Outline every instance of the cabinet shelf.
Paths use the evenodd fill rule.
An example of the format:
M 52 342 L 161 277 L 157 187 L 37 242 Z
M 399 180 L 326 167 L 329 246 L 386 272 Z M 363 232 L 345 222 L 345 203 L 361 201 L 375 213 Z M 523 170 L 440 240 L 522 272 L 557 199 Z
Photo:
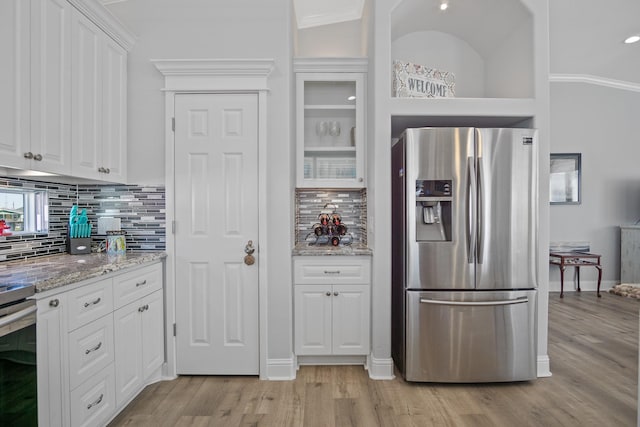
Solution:
M 305 105 L 304 108 L 306 110 L 355 110 L 357 106 L 353 105 L 331 105 L 328 104 L 324 105 Z
M 390 98 L 390 112 L 392 119 L 392 136 L 397 137 L 405 128 L 429 126 L 467 126 L 490 127 L 511 127 L 521 125 L 532 126 L 531 120 L 536 114 L 536 100 L 531 98 Z
M 338 146 L 309 146 L 304 149 L 305 153 L 315 153 L 313 152 L 322 153 L 339 152 L 343 153 L 347 152 L 351 152 L 356 153 L 356 147 L 352 146 L 346 146 L 342 147 Z

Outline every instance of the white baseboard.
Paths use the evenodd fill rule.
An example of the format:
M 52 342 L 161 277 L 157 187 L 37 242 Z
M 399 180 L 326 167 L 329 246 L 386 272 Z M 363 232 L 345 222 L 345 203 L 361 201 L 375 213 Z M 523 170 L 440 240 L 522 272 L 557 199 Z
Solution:
M 261 373 L 260 377 L 262 380 L 283 381 L 294 380 L 296 377 L 296 368 L 295 359 L 292 357 L 285 359 L 268 359 L 266 373 Z
M 376 380 L 391 380 L 395 378 L 394 371 L 394 364 L 392 358 L 376 358 L 372 355 L 367 356 L 367 368 L 369 372 L 369 378 Z
M 595 292 L 597 289 L 597 281 L 593 280 L 580 280 L 580 287 L 582 291 L 591 291 Z M 573 280 L 573 276 L 565 275 L 564 288 L 564 292 L 572 292 L 577 291 L 576 286 Z M 619 283 L 619 281 L 607 280 L 608 281 L 602 280 L 600 289 L 602 293 L 604 290 L 605 292 L 612 288 Z M 549 281 L 549 292 L 560 292 L 560 281 Z
M 552 375 L 551 371 L 550 370 L 550 360 L 548 356 L 549 355 L 544 355 L 540 356 L 540 354 L 537 358 L 537 375 L 539 378 L 542 377 L 551 377 Z

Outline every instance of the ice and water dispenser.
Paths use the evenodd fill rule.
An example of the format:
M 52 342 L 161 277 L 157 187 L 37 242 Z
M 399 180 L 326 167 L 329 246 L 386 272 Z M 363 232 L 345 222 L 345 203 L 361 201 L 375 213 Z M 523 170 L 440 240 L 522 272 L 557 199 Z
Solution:
M 452 180 L 416 180 L 416 241 L 451 241 L 451 228 Z

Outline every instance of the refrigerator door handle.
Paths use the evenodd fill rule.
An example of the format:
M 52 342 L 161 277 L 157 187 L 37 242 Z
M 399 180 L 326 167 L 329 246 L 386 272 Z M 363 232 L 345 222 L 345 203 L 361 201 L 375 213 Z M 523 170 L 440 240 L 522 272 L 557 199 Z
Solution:
M 457 301 L 424 299 L 420 299 L 420 303 L 428 304 L 441 305 L 466 306 L 496 306 L 529 303 L 528 297 L 521 297 L 513 300 L 486 301 Z
M 467 195 L 466 218 L 467 261 L 469 264 L 474 263 L 476 254 L 475 255 L 476 243 L 476 224 L 474 220 L 475 215 L 474 208 L 475 210 L 474 195 L 475 191 L 474 166 L 474 157 L 467 157 L 467 165 L 466 188 Z
M 483 166 L 483 160 L 481 156 L 477 160 L 477 231 L 477 247 L 476 251 L 477 255 L 477 263 L 482 265 L 484 256 L 484 248 L 483 250 L 484 242 L 485 227 L 484 210 L 484 187 L 482 178 L 484 169 Z

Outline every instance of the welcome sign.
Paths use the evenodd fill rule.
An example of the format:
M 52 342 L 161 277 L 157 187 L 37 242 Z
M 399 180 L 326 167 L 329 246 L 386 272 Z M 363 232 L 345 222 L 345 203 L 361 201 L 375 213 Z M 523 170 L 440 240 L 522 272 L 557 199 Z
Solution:
M 393 64 L 394 75 L 393 90 L 395 97 L 416 98 L 424 98 L 455 97 L 455 77 L 453 73 L 425 67 L 421 65 L 395 60 Z

